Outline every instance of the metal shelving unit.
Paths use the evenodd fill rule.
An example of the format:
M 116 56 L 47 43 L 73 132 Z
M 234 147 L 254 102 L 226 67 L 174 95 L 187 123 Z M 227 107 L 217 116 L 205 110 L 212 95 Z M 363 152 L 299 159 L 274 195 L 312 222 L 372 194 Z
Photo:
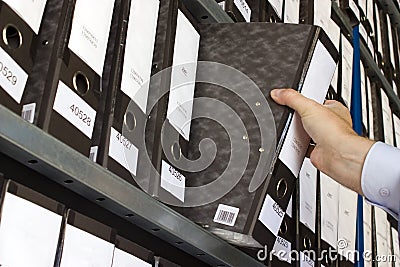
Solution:
M 195 224 L 127 182 L 96 164 L 92 162 L 87 158 L 74 150 L 13 113 L 4 107 L 0 105 L 0 160 L 4 162 L 4 157 L 9 158 L 29 168 L 33 172 L 25 179 L 35 179 L 37 173 L 79 195 L 105 209 L 130 223 L 138 226 L 142 229 L 212 266 L 263 266 L 261 263 Z M 16 168 L 11 164 L 2 164 L 2 172 L 8 172 L 7 168 Z
M 372 79 L 381 83 L 383 89 L 387 95 L 389 99 L 392 112 L 399 116 L 400 116 L 400 99 L 395 93 L 391 85 L 381 71 L 377 65 L 369 52 L 368 48 L 361 42 L 360 45 L 360 50 L 361 58 L 364 64 L 366 70 L 371 78 Z M 336 2 L 332 2 L 332 10 L 334 14 L 340 21 L 340 22 L 345 28 L 350 37 L 352 38 L 352 27 L 349 19 L 339 7 Z M 381 2 L 390 2 L 394 9 L 395 7 L 393 2 L 389 0 L 378 0 Z M 396 16 L 398 17 L 400 23 L 400 16 L 399 12 L 396 12 Z
M 171 209 L 102 167 L 92 162 L 87 158 L 33 125 L 27 122 L 4 107 L 0 105 L 0 157 L 2 172 L 14 171 L 18 166 L 24 166 L 28 171 L 27 183 L 34 183 L 38 174 L 44 179 L 59 185 L 67 191 L 84 198 L 95 205 L 113 214 L 133 226 L 138 227 L 158 239 L 166 242 L 172 246 L 212 266 L 264 266 L 263 264 L 187 219 Z M 232 19 L 222 10 L 214 0 L 183 0 L 185 5 L 197 20 L 206 23 L 233 23 Z M 375 79 L 380 81 L 389 98 L 393 112 L 400 116 L 400 100 L 394 93 L 391 86 L 375 63 L 365 46 L 361 43 L 361 57 L 371 78 Z M 400 28 L 400 15 L 392 0 L 378 0 L 389 12 L 391 19 Z M 344 13 L 339 8 L 336 3 L 332 2 L 333 10 L 350 34 L 352 30 L 350 22 Z
M 183 0 L 185 5 L 198 21 L 205 23 L 233 23 L 233 21 L 218 5 L 214 0 Z M 369 76 L 374 80 L 379 81 L 381 84 L 383 89 L 388 96 L 392 110 L 396 115 L 400 117 L 400 99 L 394 92 L 391 84 L 387 80 L 377 65 L 369 52 L 368 48 L 362 43 L 360 45 L 361 58 L 364 63 Z M 345 28 L 350 37 L 352 38 L 352 26 L 348 17 L 338 6 L 337 2 L 332 1 L 332 10 L 341 23 Z M 400 27 L 400 14 L 392 0 L 378 0 L 389 14 L 394 24 Z

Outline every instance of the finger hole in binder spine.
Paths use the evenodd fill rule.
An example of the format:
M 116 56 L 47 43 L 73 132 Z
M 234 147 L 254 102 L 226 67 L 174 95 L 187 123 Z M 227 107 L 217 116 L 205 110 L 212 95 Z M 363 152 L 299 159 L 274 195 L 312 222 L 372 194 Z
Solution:
M 3 30 L 3 41 L 7 46 L 10 49 L 17 49 L 21 47 L 23 42 L 21 33 L 17 27 L 11 24 L 9 24 L 5 26 Z
M 307 236 L 306 235 L 303 239 L 303 245 L 305 250 L 310 250 L 312 248 L 312 244 L 311 239 Z
M 125 115 L 125 117 L 124 115 L 125 124 L 130 132 L 131 132 L 135 129 L 137 122 L 136 123 L 136 118 L 134 114 L 132 112 L 128 111 Z
M 288 187 L 287 183 L 284 178 L 281 178 L 278 183 L 276 189 L 276 194 L 278 198 L 278 199 L 282 199 L 286 196 L 288 188 Z
M 179 161 L 181 159 L 182 153 L 180 145 L 176 142 L 171 146 L 171 152 L 175 161 Z
M 89 80 L 85 74 L 79 71 L 75 73 L 72 80 L 74 89 L 81 95 L 84 96 L 88 92 L 90 87 L 90 83 Z
M 285 235 L 287 233 L 288 227 L 286 221 L 283 221 L 279 230 L 279 231 L 281 235 Z

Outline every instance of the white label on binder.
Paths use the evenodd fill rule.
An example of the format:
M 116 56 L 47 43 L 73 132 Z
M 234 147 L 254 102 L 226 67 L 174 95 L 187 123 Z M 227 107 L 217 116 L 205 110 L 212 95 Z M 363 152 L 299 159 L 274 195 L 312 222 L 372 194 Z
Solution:
M 34 267 L 53 266 L 54 261 L 57 248 L 58 239 L 61 226 L 62 217 L 57 214 L 52 212 L 33 203 L 9 193 L 6 193 L 3 204 L 0 231 L 0 266 L 30 266 Z
M 338 51 L 340 50 L 340 42 L 341 30 L 339 26 L 331 19 L 329 21 L 327 33 L 329 37 L 335 46 Z
M 393 131 L 392 114 L 389 103 L 389 100 L 385 92 L 381 89 L 382 110 L 382 116 L 384 132 L 384 139 L 385 143 L 392 145 L 394 144 L 393 135 Z
M 390 60 L 393 67 L 395 67 L 396 66 L 395 61 L 394 47 L 393 43 L 393 39 L 392 28 L 390 18 L 388 14 L 386 14 L 387 24 L 388 39 Z
M 372 217 L 371 210 L 371 205 L 369 205 L 364 199 L 363 206 L 363 212 L 364 238 L 364 251 L 372 252 L 372 234 L 371 221 Z M 364 265 L 368 267 L 371 267 L 372 265 L 371 259 L 369 259 L 365 258 Z
M 375 223 L 376 251 L 377 255 L 389 255 L 389 251 L 387 231 L 388 224 L 387 221 L 387 213 L 383 210 L 377 207 L 376 206 L 374 210 L 375 212 Z
M 374 21 L 374 15 L 373 17 L 374 9 L 374 1 L 369 1 L 367 0 L 367 12 L 366 14 L 368 22 L 371 24 L 372 30 L 373 31 L 372 34 L 374 34 L 374 26 L 375 28 Z
M 193 104 L 193 100 L 195 84 L 200 36 L 193 26 L 183 13 L 179 9 L 178 14 L 174 52 L 171 79 L 171 85 L 167 113 L 167 117 L 172 126 L 187 140 L 189 140 L 189 136 L 191 123 Z
M 367 13 L 367 0 L 358 0 L 358 3 L 361 10 L 362 10 L 365 16 Z
M 22 118 L 27 121 L 31 123 L 35 122 L 34 121 L 36 107 L 36 103 L 32 103 L 24 105 L 23 104 L 21 115 Z
M 364 26 L 362 25 L 364 24 L 359 24 L 359 31 L 360 35 L 365 42 L 367 43 L 368 38 L 368 34 Z
M 27 23 L 36 34 L 38 34 L 40 27 L 45 8 L 47 0 L 28 0 L 30 1 L 22 0 L 3 0 L 3 2 L 7 3 L 23 20 Z
M 393 255 L 393 249 L 391 239 L 391 228 L 390 223 L 387 219 L 386 224 L 387 222 L 387 233 L 386 237 L 387 235 L 388 251 L 388 255 Z M 388 265 L 391 266 L 391 264 Z
M 132 174 L 136 176 L 138 159 L 139 150 L 125 137 L 115 129 L 111 128 L 110 138 L 109 151 L 109 156 L 119 163 L 122 166 Z
M 28 74 L 8 55 L 0 46 L 0 87 L 4 89 L 19 105 L 21 101 L 28 77 Z
M 177 198 L 182 202 L 184 202 L 185 190 L 185 184 L 186 178 L 173 167 L 166 162 L 162 160 L 161 179 L 161 187 L 163 188 Z
M 285 1 L 284 14 L 284 23 L 290 23 L 297 24 L 299 23 L 300 9 L 300 0 L 287 0 Z
M 76 3 L 73 18 L 72 26 L 69 43 L 69 48 L 95 71 L 97 74 L 102 75 L 110 29 L 114 4 L 115 0 L 96 0 L 96 2 L 84 0 L 77 0 Z
M 128 26 L 122 75 L 121 90 L 127 95 L 141 108 L 144 113 L 146 112 L 147 101 L 148 97 L 149 83 L 151 72 L 157 25 L 158 13 L 160 3 L 159 0 L 148 0 L 146 1 L 134 0 L 131 4 Z
M 360 20 L 360 13 L 359 9 L 357 5 L 353 0 L 349 0 L 349 6 L 352 11 L 356 17 L 359 22 Z
M 234 226 L 238 215 L 239 213 L 239 208 L 234 207 L 226 205 L 220 204 L 219 204 L 213 220 L 214 222 L 230 226 Z
M 315 262 L 307 255 L 304 252 L 300 251 L 300 267 L 313 267 L 315 266 Z
M 276 13 L 281 20 L 282 18 L 283 2 L 283 0 L 268 0 L 268 1 L 271 5 Z
M 320 41 L 318 41 L 308 70 L 306 76 L 301 93 L 305 96 L 314 100 L 320 103 L 324 101 L 326 93 L 330 84 L 337 65 L 328 51 Z M 286 138 L 279 156 L 279 158 L 291 171 L 296 177 L 298 176 L 301 166 L 309 144 L 310 139 L 303 127 L 298 114 L 295 113 L 287 134 Z
M 368 107 L 369 125 L 368 129 L 369 131 L 369 138 L 373 140 L 374 138 L 374 122 L 373 111 L 372 98 L 371 83 L 369 77 L 367 77 L 366 81 L 367 85 L 368 103 Z
M 343 34 L 342 34 L 341 38 L 342 44 L 342 69 L 341 67 L 342 75 L 342 89 L 341 96 L 349 108 L 350 106 L 351 101 L 352 85 L 352 76 L 353 54 L 353 48 L 351 44 Z
M 330 20 L 331 14 L 331 0 L 317 0 L 319 1 L 314 1 L 314 17 L 313 21 L 315 26 L 316 25 L 321 27 L 327 32 L 329 31 L 328 30 L 331 19 Z
M 292 243 L 283 238 L 278 236 L 275 242 L 272 252 L 279 260 L 291 263 L 291 250 L 292 252 L 291 244 Z
M 381 28 L 381 23 L 380 19 L 379 10 L 378 6 L 375 3 L 376 20 L 377 28 L 376 39 L 378 51 L 379 52 L 383 55 L 383 48 L 382 39 Z
M 337 67 L 336 69 L 331 82 L 331 85 L 334 91 L 337 92 L 338 83 L 338 79 L 339 71 Z
M 245 0 L 234 0 L 234 3 L 244 18 L 246 22 L 250 22 L 251 18 L 251 10 L 249 6 Z
M 58 87 L 53 107 L 53 109 L 83 133 L 89 138 L 91 139 L 94 127 L 95 120 L 96 116 L 96 111 L 80 97 L 75 93 L 66 85 L 61 81 L 59 81 Z
M 393 115 L 394 124 L 395 136 L 396 144 L 399 149 L 400 147 L 400 119 L 395 115 Z
M 375 51 L 373 42 L 371 38 L 369 36 L 368 39 L 368 48 L 371 54 L 374 55 L 375 55 Z
M 399 237 L 397 229 L 391 227 L 391 232 L 393 243 L 393 251 L 396 258 L 395 265 L 395 266 L 399 266 L 400 264 L 400 254 L 399 241 Z
M 111 267 L 114 248 L 113 244 L 76 227 L 67 224 L 65 234 L 62 257 L 60 267 L 74 267 L 78 266 L 87 267 L 91 266 L 102 267 Z
M 368 107 L 367 99 L 366 80 L 365 70 L 364 66 L 362 62 L 360 62 L 360 69 L 361 87 L 361 95 L 362 113 L 362 121 L 366 128 L 368 125 L 368 111 L 367 107 Z
M 285 212 L 279 205 L 279 204 L 274 201 L 270 195 L 267 195 L 262 207 L 260 214 L 258 219 L 276 236 L 277 236 L 283 220 L 285 213 Z
M 320 175 L 321 207 L 321 238 L 329 244 L 336 250 L 337 244 L 338 220 L 339 191 L 339 184 L 323 173 L 321 171 Z
M 316 190 L 317 188 L 317 170 L 311 163 L 310 159 L 305 158 L 304 162 L 300 171 L 299 179 L 300 187 L 300 222 L 307 226 L 311 231 L 315 233 L 315 227 L 317 200 Z
M 112 265 L 112 267 L 134 267 L 132 266 L 139 267 L 151 267 L 152 265 L 135 256 L 128 253 L 120 249 L 116 248 L 115 248 Z
M 338 232 L 338 241 L 344 240 L 346 245 L 345 247 L 338 247 L 339 254 L 343 256 L 349 260 L 354 263 L 355 261 L 355 256 L 353 252 L 355 251 L 356 231 L 357 207 L 357 201 L 358 195 L 354 192 L 344 186 L 340 186 L 339 193 L 339 209 Z

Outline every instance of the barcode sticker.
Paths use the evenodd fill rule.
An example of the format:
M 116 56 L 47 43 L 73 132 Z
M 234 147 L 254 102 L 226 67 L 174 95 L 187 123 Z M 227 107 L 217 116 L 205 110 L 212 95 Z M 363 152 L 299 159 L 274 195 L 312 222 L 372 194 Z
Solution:
M 238 215 L 239 213 L 239 208 L 234 207 L 222 204 L 219 204 L 213 220 L 214 222 L 230 226 L 234 226 Z
M 90 148 L 90 150 L 89 159 L 94 162 L 96 162 L 97 161 L 98 147 L 99 146 L 94 146 Z
M 259 219 L 276 237 L 278 233 L 282 223 L 285 213 L 279 205 L 279 204 L 274 201 L 270 195 L 267 195 L 261 210 L 260 212 Z
M 23 119 L 31 123 L 35 122 L 34 121 L 34 118 L 36 106 L 36 103 L 30 103 L 32 104 L 27 104 L 23 106 L 21 116 Z

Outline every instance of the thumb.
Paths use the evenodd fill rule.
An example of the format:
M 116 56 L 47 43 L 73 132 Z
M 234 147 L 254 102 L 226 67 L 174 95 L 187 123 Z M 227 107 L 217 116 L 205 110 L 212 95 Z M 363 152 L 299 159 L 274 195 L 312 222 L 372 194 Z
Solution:
M 285 105 L 293 109 L 302 117 L 306 116 L 306 114 L 313 110 L 321 108 L 321 105 L 314 101 L 302 95 L 298 92 L 292 89 L 275 89 L 271 91 L 271 96 L 275 102 L 281 105 Z

